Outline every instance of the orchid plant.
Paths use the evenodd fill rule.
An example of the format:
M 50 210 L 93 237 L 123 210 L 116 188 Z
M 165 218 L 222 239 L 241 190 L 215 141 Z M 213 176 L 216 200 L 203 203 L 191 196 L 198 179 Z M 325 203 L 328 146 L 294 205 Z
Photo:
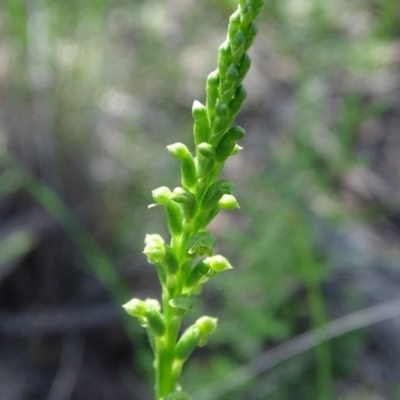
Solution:
M 140 324 L 147 329 L 150 343 L 154 356 L 154 366 L 156 375 L 155 400 L 187 400 L 191 397 L 179 388 L 178 381 L 184 364 L 194 350 L 206 344 L 209 336 L 217 328 L 217 319 L 204 315 L 180 334 L 181 320 L 194 308 L 194 296 L 199 294 L 204 283 L 216 275 L 232 268 L 231 264 L 224 256 L 215 254 L 216 237 L 206 229 L 221 209 L 233 210 L 240 207 L 233 194 L 235 186 L 230 179 L 218 179 L 226 160 L 239 152 L 243 148 L 236 143 L 246 134 L 243 127 L 232 125 L 246 97 L 246 91 L 242 83 L 251 66 L 251 59 L 247 53 L 257 34 L 255 20 L 263 5 L 264 0 L 240 0 L 237 9 L 230 17 L 226 39 L 219 49 L 217 69 L 208 75 L 206 89 L 206 105 L 194 100 L 193 109 L 195 154 L 191 153 L 187 146 L 181 143 L 176 143 L 166 147 L 172 156 L 180 161 L 181 186 L 172 190 L 163 186 L 152 191 L 154 203 L 148 207 L 161 206 L 165 208 L 166 220 L 171 239 L 167 244 L 159 234 L 146 234 L 144 252 L 149 262 L 155 266 L 162 289 L 162 301 L 151 299 L 142 300 L 134 298 L 123 306 L 128 313 L 138 319 Z

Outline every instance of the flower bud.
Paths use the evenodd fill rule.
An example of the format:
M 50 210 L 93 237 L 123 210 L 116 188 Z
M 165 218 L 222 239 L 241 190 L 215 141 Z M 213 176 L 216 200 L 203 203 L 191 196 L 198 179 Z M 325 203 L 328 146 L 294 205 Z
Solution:
M 184 332 L 176 345 L 175 350 L 175 356 L 178 360 L 182 361 L 186 361 L 187 359 L 199 344 L 201 340 L 201 335 L 200 329 L 193 325 L 188 328 Z
M 215 182 L 209 187 L 202 200 L 202 208 L 205 210 L 209 210 L 215 206 L 224 194 L 232 194 L 235 187 L 231 180 L 224 179 Z
M 220 80 L 218 70 L 215 70 L 208 75 L 206 88 L 207 100 L 206 106 L 210 122 L 214 118 L 215 114 L 215 108 L 216 104 L 219 94 L 219 84 Z
M 198 150 L 199 152 L 203 157 L 212 158 L 214 157 L 214 150 L 213 146 L 208 143 L 203 142 L 198 145 Z
M 223 79 L 224 81 L 226 72 L 229 66 L 232 62 L 232 59 L 230 45 L 228 41 L 226 41 L 219 47 L 218 66 L 219 76 L 222 81 Z
M 218 321 L 217 318 L 213 318 L 208 316 L 204 316 L 200 318 L 195 322 L 195 325 L 205 337 L 211 334 L 216 330 Z
M 159 204 L 165 204 L 169 199 L 171 195 L 171 193 L 170 189 L 164 186 L 162 186 L 152 191 L 152 196 L 155 202 Z
M 253 8 L 250 0 L 248 0 L 240 7 L 241 27 L 242 29 L 246 30 L 253 20 Z
M 145 247 L 143 253 L 147 256 L 150 263 L 155 263 L 160 261 L 164 257 L 165 253 L 165 245 L 164 241 L 161 236 L 156 234 L 152 235 L 147 234 L 145 240 Z
M 232 210 L 239 208 L 240 208 L 236 198 L 232 195 L 228 194 L 225 195 L 224 194 L 218 203 L 221 209 Z
M 204 260 L 204 263 L 209 266 L 209 268 L 216 272 L 221 272 L 227 270 L 232 269 L 232 267 L 228 260 L 224 257 L 220 255 L 216 255 L 216 256 L 209 257 Z
M 142 317 L 146 314 L 147 308 L 146 303 L 143 301 L 139 299 L 134 298 L 122 306 L 126 311 L 126 312 L 132 316 L 137 317 Z
M 246 37 L 242 30 L 238 30 L 235 35 L 233 39 L 231 41 L 231 48 L 232 58 L 235 63 L 238 64 L 243 56 L 246 50 L 246 46 L 247 42 Z
M 216 106 L 215 113 L 216 111 L 216 116 L 222 118 L 227 118 L 229 113 L 229 109 L 228 105 L 225 101 L 221 100 L 218 99 Z
M 239 10 L 237 10 L 230 16 L 229 20 L 228 31 L 228 37 L 231 43 L 236 33 L 240 28 L 240 14 Z
M 168 151 L 175 157 L 180 160 L 186 157 L 190 152 L 186 145 L 185 145 L 181 143 L 177 143 L 167 146 Z
M 232 127 L 231 127 L 224 137 L 225 137 L 229 140 L 238 140 L 242 139 L 245 135 L 245 130 L 240 126 L 236 125 Z
M 183 217 L 182 210 L 179 204 L 171 200 L 169 200 L 166 204 L 165 208 L 166 212 L 167 222 L 168 228 L 172 236 L 179 236 L 182 232 L 182 228 Z
M 247 93 L 243 85 L 239 85 L 236 90 L 234 98 L 229 102 L 230 118 L 232 120 L 233 120 L 241 108 L 242 105 L 245 99 L 246 99 Z
M 207 112 L 206 108 L 203 104 L 196 100 L 195 100 L 192 107 L 192 114 L 195 121 L 200 120 L 206 118 L 207 118 Z
M 199 174 L 200 178 L 206 177 L 210 172 L 214 166 L 215 162 L 215 153 L 214 149 L 212 145 L 208 143 L 201 143 L 198 147 L 198 151 L 199 155 L 198 160 L 198 164 Z
M 251 0 L 252 4 L 253 12 L 253 19 L 255 19 L 261 10 L 262 7 L 264 3 L 264 0 Z
M 195 101 L 192 108 L 192 113 L 195 121 L 194 123 L 193 132 L 196 146 L 203 142 L 207 142 L 209 134 L 210 128 L 208 117 L 207 108 L 199 102 Z
M 227 70 L 225 80 L 222 82 L 221 87 L 221 94 L 222 98 L 224 101 L 228 101 L 233 97 L 237 84 L 238 76 L 239 78 L 239 73 L 235 65 L 235 64 L 232 63 Z
M 245 45 L 244 47 L 246 52 L 249 48 L 250 48 L 254 41 L 257 35 L 258 31 L 258 29 L 255 23 L 253 21 L 249 26 L 246 31 L 245 38 Z
M 245 77 L 250 69 L 251 65 L 251 60 L 250 56 L 246 53 L 245 52 L 243 56 L 241 59 L 240 64 L 238 68 L 239 73 L 238 82 L 242 82 Z

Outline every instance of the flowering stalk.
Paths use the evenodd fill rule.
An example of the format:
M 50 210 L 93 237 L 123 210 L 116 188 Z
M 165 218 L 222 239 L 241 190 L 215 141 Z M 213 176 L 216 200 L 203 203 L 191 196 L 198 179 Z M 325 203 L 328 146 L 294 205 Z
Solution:
M 216 329 L 217 319 L 207 316 L 201 317 L 180 335 L 179 332 L 182 318 L 192 311 L 194 305 L 193 296 L 199 294 L 204 283 L 215 275 L 232 268 L 228 260 L 220 255 L 213 255 L 217 239 L 206 228 L 221 209 L 232 210 L 240 206 L 233 195 L 234 185 L 229 179 L 218 179 L 226 160 L 242 149 L 236 142 L 246 134 L 240 126 L 231 126 L 246 97 L 242 82 L 250 67 L 251 61 L 247 53 L 258 31 L 254 22 L 263 4 L 263 0 L 240 0 L 238 8 L 229 19 L 227 39 L 219 48 L 218 68 L 207 76 L 206 105 L 195 100 L 192 110 L 194 121 L 193 135 L 196 150 L 193 155 L 183 143 L 176 143 L 166 147 L 172 156 L 180 161 L 181 185 L 172 191 L 164 186 L 151 191 L 155 203 L 148 207 L 160 205 L 165 208 L 167 224 L 171 237 L 169 245 L 159 234 L 146 235 L 144 252 L 150 263 L 155 265 L 162 288 L 162 304 L 153 299 L 142 300 L 134 299 L 123 306 L 127 312 L 138 319 L 142 326 L 147 327 L 150 343 L 155 356 L 156 386 L 156 400 L 186 400 L 191 398 L 187 393 L 179 391 L 177 382 L 184 364 L 196 347 L 205 345 L 209 335 Z

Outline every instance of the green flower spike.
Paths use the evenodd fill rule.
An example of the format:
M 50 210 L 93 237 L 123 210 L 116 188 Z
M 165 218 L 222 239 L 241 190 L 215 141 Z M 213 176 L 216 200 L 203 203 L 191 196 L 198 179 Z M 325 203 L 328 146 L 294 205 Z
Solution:
M 189 394 L 180 390 L 177 382 L 184 364 L 195 349 L 204 345 L 217 326 L 217 319 L 207 316 L 200 317 L 180 335 L 181 320 L 194 309 L 194 296 L 201 293 L 203 284 L 221 272 L 233 269 L 228 260 L 221 255 L 213 255 L 217 239 L 206 228 L 222 208 L 229 211 L 240 207 L 233 194 L 235 187 L 231 180 L 219 178 L 226 160 L 241 150 L 237 142 L 245 135 L 244 128 L 232 125 L 246 97 L 246 91 L 242 83 L 251 66 L 251 60 L 247 53 L 257 34 L 257 28 L 254 21 L 263 4 L 263 0 L 240 0 L 237 9 L 229 19 L 226 40 L 218 49 L 217 68 L 207 76 L 205 105 L 195 100 L 192 107 L 194 148 L 193 154 L 184 143 L 175 143 L 166 147 L 172 156 L 179 160 L 180 165 L 181 185 L 173 190 L 163 186 L 151 191 L 154 202 L 150 207 L 162 205 L 165 210 L 167 226 L 171 239 L 168 244 L 157 234 L 146 235 L 144 252 L 149 262 L 155 266 L 162 289 L 162 308 L 158 301 L 153 299 L 133 299 L 123 306 L 128 313 L 138 319 L 140 324 L 147 329 L 149 339 L 155 358 L 154 364 L 156 380 L 155 400 L 191 400 Z

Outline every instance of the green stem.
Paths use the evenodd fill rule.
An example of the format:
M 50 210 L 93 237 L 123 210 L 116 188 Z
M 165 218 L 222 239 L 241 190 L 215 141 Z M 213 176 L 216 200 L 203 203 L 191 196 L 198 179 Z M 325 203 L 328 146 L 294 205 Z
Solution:
M 180 324 L 180 320 L 178 317 L 174 317 L 173 309 L 169 304 L 170 298 L 169 289 L 163 284 L 163 308 L 166 327 L 165 335 L 157 340 L 156 351 L 156 361 L 155 365 L 156 373 L 156 400 L 160 400 L 165 396 L 174 391 L 176 387 L 176 381 L 177 377 L 174 377 L 173 368 L 175 345 Z

